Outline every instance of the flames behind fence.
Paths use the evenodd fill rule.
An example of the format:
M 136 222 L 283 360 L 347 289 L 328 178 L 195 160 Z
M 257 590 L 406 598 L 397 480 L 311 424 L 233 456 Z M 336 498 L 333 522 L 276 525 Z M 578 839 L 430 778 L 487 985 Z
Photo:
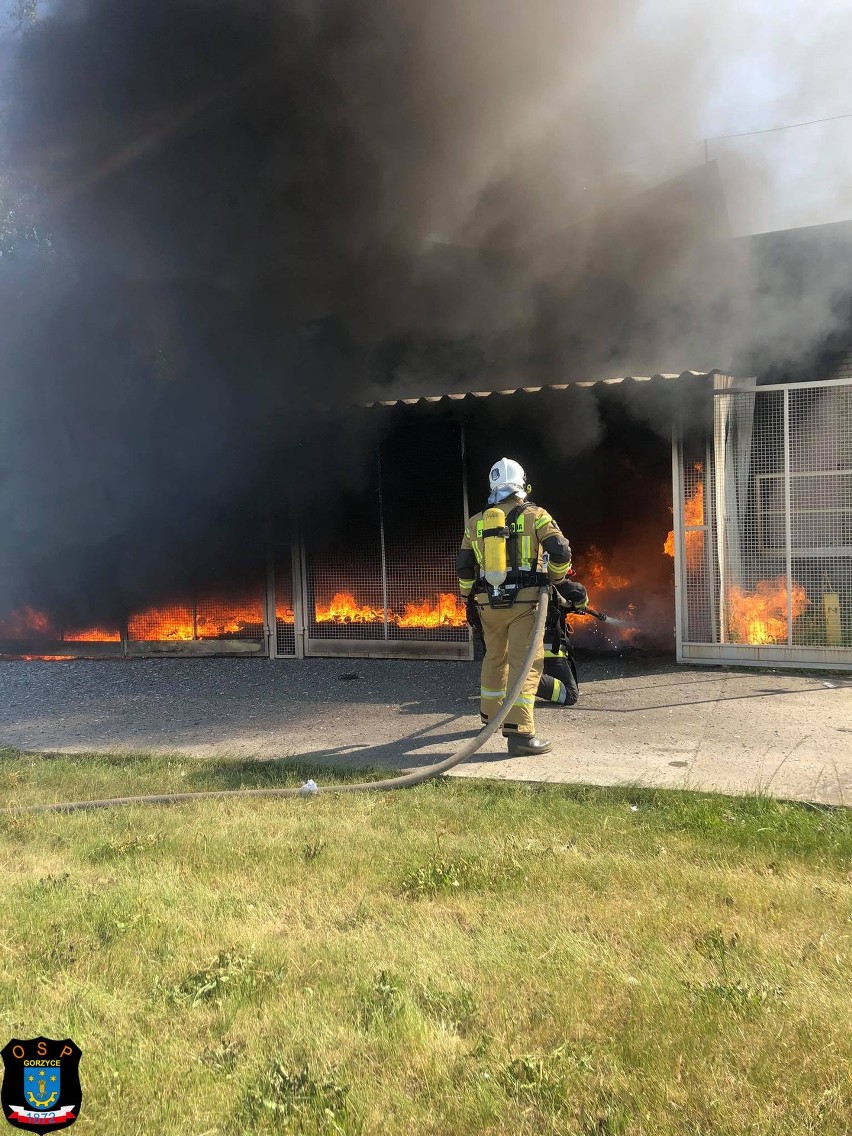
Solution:
M 790 619 L 797 621 L 812 604 L 805 589 L 799 582 L 792 581 L 789 604 L 787 578 L 781 575 L 758 578 L 751 587 L 738 580 L 726 581 L 722 600 L 724 612 L 724 637 L 727 642 L 751 646 L 767 646 L 788 643 L 791 637 Z M 705 576 L 707 569 L 705 558 L 711 527 L 705 514 L 705 486 L 703 462 L 690 462 L 685 469 L 686 478 L 683 508 L 684 555 L 687 595 L 696 580 Z M 670 531 L 663 547 L 664 554 L 675 557 L 674 531 Z
M 340 626 L 387 623 L 402 628 L 427 630 L 442 627 L 463 628 L 466 623 L 465 607 L 458 597 L 451 593 L 440 593 L 433 599 L 425 599 L 406 603 L 402 612 L 388 609 L 386 616 L 384 607 L 376 607 L 360 602 L 352 591 L 341 590 L 326 601 L 317 601 L 314 606 L 313 620 L 317 623 L 332 623 Z M 295 622 L 295 611 L 285 602 L 277 602 L 276 607 L 276 620 L 284 624 L 291 625 Z
M 198 604 L 183 603 L 154 606 L 131 615 L 127 621 L 127 639 L 137 642 L 182 641 L 236 637 L 255 638 L 261 636 L 264 622 L 262 599 L 247 603 L 222 593 Z M 317 601 L 313 617 L 316 623 L 355 624 L 390 624 L 402 628 L 426 630 L 441 627 L 463 628 L 466 624 L 464 603 L 453 593 L 440 593 L 435 597 L 406 603 L 402 611 L 388 610 L 386 619 L 384 609 L 360 603 L 352 592 L 341 590 L 326 601 Z M 118 627 L 61 628 L 45 613 L 26 606 L 0 620 L 0 638 L 11 640 L 47 640 L 72 643 L 121 642 L 122 636 Z M 276 620 L 291 626 L 295 620 L 294 610 L 285 599 L 276 603 Z
M 727 613 L 728 635 L 730 641 L 756 646 L 787 643 L 789 632 L 788 609 L 788 591 L 786 578 L 780 576 L 773 580 L 759 580 L 752 591 L 732 585 L 728 590 L 728 609 Z M 804 588 L 794 582 L 791 591 L 790 611 L 794 620 L 801 616 L 810 602 Z
M 686 501 L 684 507 L 684 524 L 685 558 L 688 571 L 696 571 L 700 565 L 704 544 L 701 533 L 695 530 L 705 525 L 704 510 L 704 493 L 703 464 L 697 461 L 693 467 L 696 483 L 693 491 Z M 675 557 L 674 530 L 668 533 L 663 549 L 664 553 L 673 558 Z
M 220 594 L 199 603 L 162 604 L 133 614 L 127 619 L 126 634 L 130 642 L 175 642 L 235 638 L 261 639 L 265 633 L 262 598 L 246 601 Z M 466 625 L 465 605 L 456 594 L 446 593 L 405 603 L 401 612 L 360 602 L 353 591 L 342 589 L 328 599 L 315 602 L 312 621 L 341 628 L 374 625 L 426 631 L 442 628 L 463 629 Z M 726 621 L 729 642 L 760 646 L 787 642 L 789 629 L 786 578 L 759 580 L 752 590 L 735 585 L 728 587 Z M 592 546 L 577 561 L 578 578 L 586 584 L 592 607 L 606 610 L 624 623 L 624 627 L 606 627 L 607 639 L 613 645 L 633 642 L 640 631 L 630 577 L 613 569 L 597 546 Z M 59 628 L 47 613 L 25 606 L 0 620 L 0 639 L 33 642 L 40 640 L 78 644 L 122 642 L 120 628 L 102 626 Z M 798 619 L 810 604 L 805 588 L 794 582 L 790 607 L 793 619 Z M 293 627 L 296 613 L 285 597 L 276 603 L 276 622 Z M 600 625 L 575 622 L 581 641 L 592 645 L 601 633 Z M 67 655 L 27 655 L 31 658 L 66 659 Z
M 209 639 L 246 638 L 258 639 L 264 636 L 264 607 L 259 588 L 253 597 L 213 592 L 196 601 L 158 604 L 131 614 L 125 624 L 125 638 L 131 642 L 187 642 Z M 316 598 L 311 616 L 314 624 L 344 628 L 388 626 L 411 632 L 466 628 L 465 603 L 456 593 L 444 592 L 403 602 L 398 609 L 367 604 L 357 596 L 357 588 L 342 588 L 328 598 Z M 63 627 L 47 613 L 26 605 L 0 619 L 0 639 L 30 642 L 45 641 L 80 644 L 91 643 L 121 643 L 123 636 L 120 626 Z M 628 600 L 631 584 L 629 577 L 613 570 L 598 547 L 592 546 L 578 561 L 578 577 L 587 585 L 592 606 L 609 606 L 611 613 L 632 622 L 635 608 Z M 295 612 L 288 594 L 276 598 L 275 617 L 278 624 L 291 627 L 295 624 Z M 618 632 L 622 640 L 629 639 L 634 629 L 627 627 Z

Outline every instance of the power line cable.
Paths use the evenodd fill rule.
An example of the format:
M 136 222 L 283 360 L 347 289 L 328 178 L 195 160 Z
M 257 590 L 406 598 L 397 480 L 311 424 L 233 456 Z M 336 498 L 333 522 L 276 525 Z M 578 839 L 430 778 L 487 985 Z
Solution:
M 708 161 L 708 144 L 714 141 L 751 136 L 794 129 L 802 127 L 845 119 L 852 118 L 852 111 L 842 114 L 820 118 L 812 120 L 756 130 L 712 136 L 704 139 L 705 161 Z

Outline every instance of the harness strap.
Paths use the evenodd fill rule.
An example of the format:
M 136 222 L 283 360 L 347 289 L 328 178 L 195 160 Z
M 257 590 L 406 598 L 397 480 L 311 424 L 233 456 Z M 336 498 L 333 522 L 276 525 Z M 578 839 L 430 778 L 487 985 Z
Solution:
M 528 507 L 527 503 L 525 502 L 514 507 L 506 516 L 506 525 L 508 532 L 509 547 L 511 571 L 514 576 L 518 576 L 519 570 L 518 545 L 518 535 L 514 527 L 518 519 L 525 511 Z
M 478 582 L 479 586 L 474 586 L 473 592 L 478 595 L 485 591 L 488 597 L 489 607 L 511 607 L 515 602 L 528 603 L 538 603 L 538 597 L 534 600 L 517 600 L 517 593 L 523 587 L 536 586 L 543 582 L 535 570 L 519 571 L 519 534 L 514 530 L 518 519 L 534 503 L 526 501 L 514 507 L 505 517 L 505 525 L 483 530 L 480 534 L 483 538 L 491 536 L 500 536 L 508 541 L 508 565 L 507 580 L 508 588 L 499 599 L 492 589 L 490 589 L 481 577 Z

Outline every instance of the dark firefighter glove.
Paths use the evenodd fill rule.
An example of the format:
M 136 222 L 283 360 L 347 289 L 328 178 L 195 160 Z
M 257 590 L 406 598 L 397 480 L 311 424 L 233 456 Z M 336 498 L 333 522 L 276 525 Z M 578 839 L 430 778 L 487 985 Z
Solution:
M 465 604 L 466 618 L 475 635 L 482 639 L 482 618 L 479 614 L 479 605 L 473 597 L 473 595 L 469 595 Z
M 588 605 L 589 599 L 586 588 L 581 584 L 573 580 L 567 580 L 557 585 L 556 586 L 560 595 L 566 602 L 570 609 L 579 612 L 583 612 Z
M 473 632 L 475 639 L 479 640 L 484 647 L 484 638 L 479 607 L 472 595 L 467 598 L 466 605 L 466 619 Z

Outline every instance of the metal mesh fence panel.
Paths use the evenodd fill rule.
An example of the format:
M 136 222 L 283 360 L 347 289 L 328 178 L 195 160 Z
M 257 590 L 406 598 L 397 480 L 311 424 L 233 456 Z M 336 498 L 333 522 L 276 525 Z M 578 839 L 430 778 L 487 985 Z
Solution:
M 255 585 L 237 590 L 212 590 L 199 595 L 195 604 L 196 637 L 200 639 L 219 639 L 231 637 L 245 639 L 262 640 L 264 636 L 264 618 L 262 590 L 259 582 Z
M 426 423 L 408 422 L 383 444 L 380 455 L 382 482 L 382 507 L 389 621 L 388 634 L 396 639 L 463 642 L 468 638 L 464 606 L 458 596 L 455 560 L 464 529 L 461 465 L 461 440 L 458 426 L 453 423 Z
M 200 590 L 196 596 L 186 597 L 175 602 L 151 607 L 133 614 L 128 618 L 128 640 L 134 642 L 190 641 L 213 639 L 237 639 L 262 640 L 264 636 L 263 600 L 260 583 L 253 585 L 211 587 Z
M 852 384 L 830 382 L 716 392 L 714 434 L 704 491 L 710 514 L 704 517 L 704 555 L 696 550 L 696 505 L 697 465 L 694 455 L 682 448 L 682 579 L 684 583 L 684 643 L 720 644 L 727 647 L 786 649 L 784 657 L 795 663 L 797 647 L 812 666 L 817 664 L 819 648 L 852 648 Z
M 362 485 L 327 507 L 322 525 L 304 524 L 307 638 L 397 643 L 467 642 L 469 635 L 455 577 L 455 558 L 464 526 L 460 434 L 456 423 L 399 420 L 381 443 Z
M 756 646 L 787 643 L 789 626 L 787 561 L 783 541 L 779 548 L 768 548 L 761 542 L 761 528 L 769 506 L 778 507 L 782 518 L 787 504 L 784 494 L 784 449 L 785 427 L 784 392 L 776 391 L 731 393 L 717 397 L 715 451 L 717 493 L 721 502 L 717 533 L 722 585 L 721 596 L 721 641 Z M 767 497 L 764 487 L 774 485 L 782 492 L 779 500 Z
M 102 625 L 71 625 L 63 626 L 46 614 L 28 605 L 25 605 L 0 617 L 0 640 L 19 640 L 23 642 L 40 640 L 71 643 L 120 642 L 121 638 L 118 626 Z
M 274 606 L 274 611 L 270 611 L 270 619 L 274 618 L 275 640 L 275 655 L 280 656 L 296 656 L 296 623 L 293 572 L 293 552 L 295 537 L 293 519 L 293 506 L 289 499 L 283 498 L 272 501 L 269 513 L 267 530 L 269 541 L 268 553 L 271 558 L 271 579 L 267 580 L 270 587 L 268 599 Z
M 278 552 L 275 557 L 274 582 L 276 645 L 277 654 L 291 656 L 295 654 L 295 620 L 293 588 L 292 557 L 288 548 L 284 553 Z
M 789 464 L 790 538 L 794 578 L 801 593 L 793 596 L 803 609 L 793 625 L 792 644 L 829 647 L 852 646 L 852 386 L 790 389 L 788 414 L 790 426 Z
M 132 641 L 163 641 L 192 640 L 197 638 L 195 615 L 193 601 L 189 599 L 166 605 L 154 607 L 132 614 L 128 621 L 128 639 Z
M 374 640 L 382 637 L 385 624 L 382 576 L 382 542 L 379 511 L 377 470 L 372 470 L 364 488 L 344 495 L 324 510 L 321 525 L 307 524 L 305 533 L 306 611 L 305 616 L 309 638 Z
M 708 478 L 706 447 L 693 442 L 684 449 L 680 501 L 683 537 L 684 599 L 683 606 L 687 638 L 696 641 L 711 641 L 715 634 L 716 618 L 715 589 L 716 583 L 712 557 L 712 540 L 708 537 L 712 507 L 712 483 Z

